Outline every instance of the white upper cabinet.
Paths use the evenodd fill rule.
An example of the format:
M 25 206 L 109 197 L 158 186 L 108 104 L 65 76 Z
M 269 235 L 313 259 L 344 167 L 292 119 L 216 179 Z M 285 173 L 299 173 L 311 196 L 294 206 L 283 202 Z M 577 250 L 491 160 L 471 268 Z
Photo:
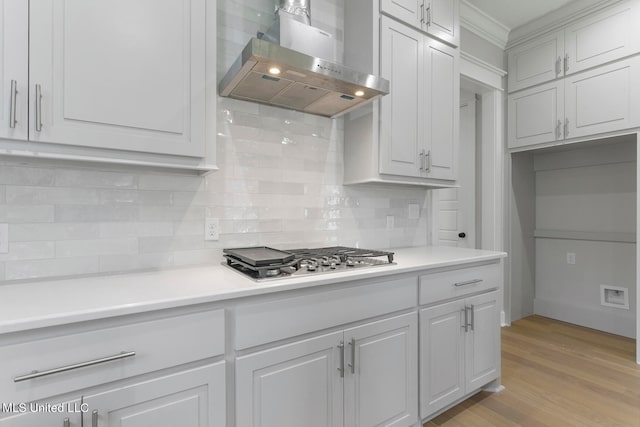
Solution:
M 203 156 L 205 143 L 205 0 L 164 0 L 160 6 L 155 0 L 138 1 L 134 4 L 126 0 L 82 2 L 66 2 L 47 0 L 32 0 L 30 4 L 30 88 L 33 101 L 30 111 L 30 135 L 32 140 L 53 143 L 189 156 Z
M 552 80 L 563 75 L 564 41 L 564 31 L 559 31 L 536 39 L 529 43 L 517 47 L 510 51 L 508 55 L 508 86 L 509 92 L 515 91 Z
M 516 148 L 616 131 L 640 126 L 640 105 L 637 101 L 640 97 L 640 56 L 636 56 L 568 76 L 562 79 L 510 94 L 508 98 L 508 148 Z
M 626 1 L 619 5 L 579 21 L 565 29 L 565 74 L 574 73 L 624 57 L 640 51 L 640 39 L 637 28 L 640 21 L 640 6 L 637 1 Z
M 579 137 L 622 129 L 640 126 L 640 59 L 640 55 L 632 58 L 603 66 L 565 78 L 565 119 L 566 125 L 564 138 L 570 138 Z
M 508 51 L 508 91 L 512 92 L 585 70 L 632 55 L 640 51 L 640 39 L 637 35 L 637 26 L 640 21 L 640 5 L 635 1 L 626 1 L 590 15 L 573 23 L 558 31 L 537 37 Z
M 427 24 L 426 31 L 430 34 L 438 38 L 455 46 L 458 46 L 460 42 L 459 9 L 459 0 L 430 0 L 427 4 Z
M 420 32 L 383 16 L 381 22 L 381 75 L 390 81 L 390 94 L 381 99 L 381 112 L 383 119 L 380 125 L 380 172 L 386 174 L 420 177 L 423 171 L 420 154 L 423 147 L 424 106 L 426 97 L 423 64 L 423 36 Z
M 382 12 L 392 16 L 401 21 L 455 46 L 459 45 L 460 38 L 459 21 L 459 0 L 381 0 L 380 6 Z
M 508 100 L 508 148 L 515 148 L 563 139 L 564 115 L 564 81 L 552 82 L 509 95 Z
M 394 182 L 439 187 L 452 185 L 456 178 L 459 125 L 459 49 L 436 40 L 413 28 L 382 14 L 380 18 L 379 36 L 380 42 L 379 51 L 380 75 L 390 81 L 390 93 L 380 100 L 379 107 L 351 113 L 345 120 L 345 140 L 350 141 L 345 146 L 345 183 L 380 182 Z
M 457 169 L 459 138 L 459 55 L 457 50 L 431 39 L 427 39 L 425 47 L 425 74 L 427 78 L 427 94 L 425 100 L 427 107 L 425 113 L 425 149 L 426 153 L 425 164 L 426 177 L 434 179 L 455 180 L 457 176 Z
M 28 30 L 29 2 L 22 0 L 0 0 L 0 47 L 0 86 L 1 90 L 0 99 L 0 138 L 8 138 L 26 140 L 28 136 L 28 126 L 27 122 L 28 106 Z

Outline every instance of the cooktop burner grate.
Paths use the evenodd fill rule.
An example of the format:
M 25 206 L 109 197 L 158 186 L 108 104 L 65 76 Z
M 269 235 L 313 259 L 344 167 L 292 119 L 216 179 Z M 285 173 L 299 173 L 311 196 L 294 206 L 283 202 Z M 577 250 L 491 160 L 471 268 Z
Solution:
M 223 252 L 229 266 L 242 273 L 258 280 L 274 277 L 287 277 L 295 275 L 311 274 L 356 268 L 380 266 L 393 264 L 393 252 L 355 248 L 340 246 L 316 248 L 311 249 L 305 248 L 281 251 L 266 247 L 225 249 Z M 274 253 L 278 257 L 271 257 Z

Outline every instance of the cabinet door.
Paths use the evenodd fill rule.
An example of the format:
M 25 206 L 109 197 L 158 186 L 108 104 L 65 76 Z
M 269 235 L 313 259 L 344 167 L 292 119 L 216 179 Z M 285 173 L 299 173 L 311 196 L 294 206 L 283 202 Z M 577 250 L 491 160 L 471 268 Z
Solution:
M 568 133 L 565 137 L 572 138 L 640 126 L 640 106 L 637 101 L 640 97 L 640 56 L 628 59 L 604 66 L 565 78 L 566 99 L 565 104 Z
M 0 86 L 1 90 L 0 97 L 0 138 L 6 138 L 26 140 L 28 135 L 28 24 L 29 2 L 22 0 L 0 0 Z
M 84 401 L 89 409 L 84 415 L 84 424 L 113 427 L 119 426 L 136 427 L 169 426 L 194 427 L 224 427 L 226 423 L 225 382 L 225 361 L 216 364 L 177 373 L 86 397 Z M 93 416 L 97 416 L 97 425 L 92 422 Z
M 421 173 L 420 150 L 422 150 L 423 120 L 422 112 L 424 99 L 423 52 L 424 36 L 418 31 L 384 16 L 381 19 L 381 75 L 390 81 L 390 93 L 381 99 L 380 152 L 379 171 L 384 174 L 419 177 Z
M 342 331 L 262 351 L 236 359 L 236 427 L 339 427 L 343 425 L 343 379 L 340 375 L 341 358 L 344 354 L 339 347 L 343 341 Z
M 427 89 L 425 102 L 426 106 L 425 111 L 426 122 L 425 133 L 426 137 L 425 146 L 429 155 L 426 160 L 426 176 L 430 178 L 450 180 L 455 180 L 457 172 L 457 157 L 459 134 L 459 54 L 458 50 L 431 39 L 426 38 L 427 42 L 425 46 L 425 71 L 423 75 L 426 80 Z
M 79 399 L 73 401 L 60 403 L 58 402 L 45 401 L 30 403 L 24 403 L 22 407 L 6 408 L 2 407 L 0 414 L 4 415 L 4 412 L 15 412 L 15 414 L 6 418 L 0 418 L 0 427 L 81 427 L 81 404 Z M 53 408 L 41 407 L 37 405 L 53 404 Z M 57 411 L 62 412 L 53 412 L 54 408 Z M 4 401 L 0 403 L 9 404 Z
M 345 427 L 367 427 L 380 426 L 407 427 L 415 425 L 419 421 L 418 416 L 417 313 L 404 315 L 372 323 L 344 331 L 346 349 L 345 400 Z
M 637 34 L 637 26 L 640 21 L 640 7 L 636 1 L 626 1 L 619 5 L 588 17 L 566 28 L 565 33 L 566 40 L 565 45 L 567 60 L 566 74 L 577 72 L 621 58 L 640 51 L 640 39 Z
M 204 154 L 205 114 L 205 0 L 163 0 L 160 5 L 154 0 L 129 1 L 125 0 L 74 1 L 32 0 L 30 4 L 30 89 L 32 104 L 30 110 L 30 139 L 37 141 L 72 145 L 200 157 Z M 41 91 L 41 97 L 36 100 L 36 87 Z
M 560 80 L 509 95 L 508 100 L 508 148 L 516 148 L 541 143 L 554 141 L 563 139 L 564 111 L 564 81 Z
M 426 29 L 428 33 L 457 47 L 460 41 L 459 18 L 459 0 L 428 0 L 426 6 Z
M 461 398 L 465 395 L 465 382 L 464 363 L 465 359 L 464 338 L 464 304 L 461 300 L 423 309 L 420 313 L 420 382 L 421 393 L 420 414 L 423 419 L 428 416 Z
M 424 0 L 381 0 L 380 5 L 381 11 L 390 15 L 405 23 L 417 28 L 421 28 L 422 22 L 424 19 Z
M 500 310 L 499 291 L 495 291 L 469 298 L 464 302 L 470 307 L 471 323 L 470 330 L 465 334 L 466 362 L 466 380 L 465 389 L 467 393 L 477 389 L 498 377 L 500 373 Z
M 537 38 L 529 42 L 519 46 L 509 51 L 508 56 L 508 91 L 512 92 L 542 83 L 553 80 L 563 75 L 564 41 L 564 31 L 559 31 L 543 37 Z

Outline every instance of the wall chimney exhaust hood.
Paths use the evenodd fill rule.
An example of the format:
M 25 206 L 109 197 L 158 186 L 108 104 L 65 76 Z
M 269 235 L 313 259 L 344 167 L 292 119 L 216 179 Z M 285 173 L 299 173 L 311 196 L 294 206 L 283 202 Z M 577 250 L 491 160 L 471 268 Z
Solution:
M 385 79 L 351 69 L 335 62 L 335 44 L 331 35 L 310 25 L 309 0 L 279 0 L 275 24 L 259 38 L 252 38 L 219 84 L 219 95 L 277 106 L 327 117 L 335 118 L 389 93 L 389 82 Z

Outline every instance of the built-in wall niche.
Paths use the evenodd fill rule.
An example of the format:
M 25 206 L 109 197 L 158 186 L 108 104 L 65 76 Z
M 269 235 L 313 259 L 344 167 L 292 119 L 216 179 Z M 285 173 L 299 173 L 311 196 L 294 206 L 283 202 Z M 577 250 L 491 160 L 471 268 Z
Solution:
M 629 337 L 636 338 L 636 285 L 637 163 L 636 158 L 637 136 L 633 134 L 533 151 L 512 154 L 511 258 L 519 260 L 512 267 L 512 321 L 533 313 Z M 621 288 L 627 289 L 628 309 L 612 304 L 601 304 L 602 286 L 612 289 Z

